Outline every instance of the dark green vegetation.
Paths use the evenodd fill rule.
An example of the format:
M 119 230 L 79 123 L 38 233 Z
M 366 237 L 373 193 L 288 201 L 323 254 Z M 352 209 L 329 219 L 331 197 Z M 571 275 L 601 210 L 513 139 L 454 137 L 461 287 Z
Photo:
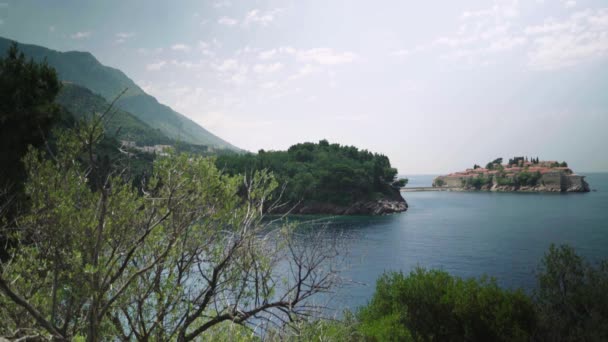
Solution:
M 123 140 L 133 141 L 141 146 L 146 145 L 155 145 L 160 144 L 167 145 L 174 144 L 174 141 L 163 134 L 160 130 L 152 128 L 147 124 L 130 113 L 119 109 L 114 109 L 109 114 L 105 129 L 107 135 Z M 91 90 L 71 83 L 64 83 L 55 101 L 65 108 L 79 119 L 86 119 L 90 120 L 93 116 L 103 113 L 108 110 L 110 105 L 104 98 L 99 95 L 94 94 Z
M 525 170 L 516 174 L 512 177 L 507 177 L 503 172 L 499 172 L 496 176 L 496 180 L 498 185 L 505 185 L 521 187 L 522 186 L 534 186 L 539 185 L 539 181 L 541 180 L 542 176 L 539 171 L 533 172 L 525 171 Z
M 492 186 L 494 176 L 496 179 L 496 183 L 500 186 L 514 186 L 518 187 L 539 185 L 542 175 L 539 171 L 531 172 L 526 169 L 511 176 L 507 175 L 502 166 L 495 167 L 498 171 L 495 176 L 480 174 L 474 177 L 470 177 L 462 180 L 462 187 L 467 188 L 480 190 L 484 185 L 487 189 Z M 440 186 L 437 181 L 436 186 Z
M 361 322 L 360 329 L 363 335 L 373 337 L 379 341 L 413 340 L 418 341 L 526 341 L 532 335 L 535 325 L 534 307 L 532 301 L 521 291 L 502 290 L 496 283 L 486 278 L 464 280 L 442 271 L 418 269 L 407 275 L 400 273 L 386 273 L 377 281 L 375 293 L 369 305 L 361 309 L 358 316 Z
M 55 97 L 59 91 L 61 85 L 57 79 L 55 71 L 46 64 L 39 64 L 31 61 L 27 61 L 24 55 L 18 51 L 16 45 L 12 45 L 8 50 L 5 58 L 0 59 L 0 166 L 0 190 L 6 191 L 19 186 L 24 179 L 24 171 L 20 160 L 25 155 L 28 145 L 41 147 L 46 139 L 53 124 L 60 120 L 60 109 L 54 102 Z
M 161 133 L 169 138 L 192 144 L 213 146 L 219 148 L 238 149 L 214 135 L 187 118 L 168 107 L 159 103 L 155 98 L 147 94 L 121 71 L 101 64 L 90 53 L 73 51 L 67 52 L 61 52 L 34 45 L 20 44 L 19 48 L 24 52 L 25 56 L 39 62 L 46 60 L 48 64 L 56 70 L 60 80 L 70 82 L 88 88 L 94 93 L 101 95 L 106 101 L 111 102 L 124 90 L 129 89 L 116 103 L 117 108 L 131 113 L 154 129 L 158 129 Z M 0 37 L 0 55 L 9 49 L 11 41 Z
M 502 164 L 503 158 L 498 158 L 490 162 L 486 165 L 486 169 L 491 170 L 493 169 L 495 164 L 499 165 Z
M 216 165 L 230 174 L 245 174 L 264 169 L 270 170 L 281 184 L 285 186 L 283 193 L 283 199 L 292 204 L 300 202 L 318 202 L 339 205 L 348 205 L 358 201 L 372 200 L 384 198 L 394 199 L 401 196 L 396 188 L 403 186 L 407 183 L 406 179 L 396 180 L 397 170 L 391 166 L 389 159 L 383 155 L 374 153 L 351 146 L 344 146 L 337 144 L 330 144 L 325 139 L 317 143 L 303 143 L 292 146 L 286 151 L 261 151 L 257 154 L 229 155 L 217 157 Z
M 352 341 L 606 341 L 608 337 L 608 262 L 604 261 L 595 266 L 588 264 L 570 247 L 552 245 L 542 260 L 537 275 L 537 287 L 530 296 L 522 291 L 500 288 L 493 280 L 483 277 L 479 279 L 462 279 L 437 270 L 416 269 L 407 275 L 399 272 L 387 272 L 378 279 L 375 293 L 369 304 L 359 309 L 356 314 L 347 313 L 342 321 L 316 321 L 304 327 L 302 331 L 307 340 Z
M 484 186 L 491 186 L 492 184 L 492 176 L 488 176 L 481 174 L 474 177 L 470 177 L 462 180 L 462 186 L 465 188 L 473 188 L 479 190 Z M 439 183 L 437 182 L 436 182 L 436 186 L 442 186 L 437 184 Z

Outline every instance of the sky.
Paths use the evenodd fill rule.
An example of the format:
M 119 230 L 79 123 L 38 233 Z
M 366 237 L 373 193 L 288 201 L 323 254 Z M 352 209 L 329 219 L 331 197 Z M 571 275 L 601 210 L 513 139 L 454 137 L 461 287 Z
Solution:
M 103 64 L 121 69 L 148 93 L 234 145 L 250 151 L 286 149 L 295 143 L 325 139 L 387 155 L 401 174 L 440 174 L 483 164 L 498 157 L 537 156 L 546 160 L 565 160 L 577 172 L 608 171 L 608 0 L 466 0 L 458 1 L 250 0 L 171 1 L 131 0 L 88 1 L 84 0 L 0 0 L 0 36 L 64 51 L 72 50 L 91 51 Z

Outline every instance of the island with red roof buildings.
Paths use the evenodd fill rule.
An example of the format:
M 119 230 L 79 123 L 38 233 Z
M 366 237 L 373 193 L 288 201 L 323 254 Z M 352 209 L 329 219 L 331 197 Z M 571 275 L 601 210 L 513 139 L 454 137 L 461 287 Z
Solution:
M 528 192 L 589 192 L 589 186 L 584 176 L 575 174 L 568 166 L 566 162 L 548 161 L 542 161 L 538 158 L 514 157 L 504 164 L 502 157 L 490 162 L 484 167 L 477 165 L 470 169 L 436 177 L 433 181 L 433 187 L 459 191 L 484 191 L 513 192 L 517 191 Z

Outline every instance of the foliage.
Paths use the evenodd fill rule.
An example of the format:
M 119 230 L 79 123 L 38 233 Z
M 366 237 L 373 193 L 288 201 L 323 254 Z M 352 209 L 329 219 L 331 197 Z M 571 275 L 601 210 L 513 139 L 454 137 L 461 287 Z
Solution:
M 51 159 L 41 151 L 31 148 L 24 159 L 29 176 L 24 189 L 31 200 L 31 208 L 16 219 L 15 224 L 2 227 L 2 232 L 9 234 L 20 243 L 9 250 L 12 258 L 0 264 L 0 335 L 31 334 L 57 340 L 79 339 L 84 336 L 90 341 L 109 340 L 171 340 L 188 341 L 222 332 L 222 324 L 232 323 L 244 326 L 283 319 L 288 321 L 315 311 L 315 307 L 304 301 L 317 293 L 329 291 L 335 282 L 331 260 L 338 253 L 334 244 L 309 239 L 306 246 L 297 243 L 291 226 L 268 226 L 262 222 L 262 204 L 269 199 L 278 184 L 268 172 L 256 172 L 247 177 L 225 175 L 215 167 L 213 160 L 184 154 L 155 159 L 152 173 L 135 188 L 128 172 L 128 159 L 121 163 L 96 154 L 96 144 L 103 140 L 102 117 L 97 117 L 91 124 L 80 124 L 76 130 L 59 135 L 56 154 Z M 276 272 L 280 268 L 301 270 L 290 274 Z M 235 195 L 244 185 L 246 196 Z
M 437 187 L 443 187 L 441 186 L 445 185 L 445 181 L 444 180 L 440 178 L 436 178 L 433 185 Z
M 515 175 L 513 180 L 515 185 L 520 186 L 535 186 L 539 183 L 538 182 L 542 177 L 541 173 L 538 171 L 532 173 L 528 171 L 522 171 Z
M 25 177 L 25 172 L 21 160 L 25 154 L 29 145 L 38 147 L 42 146 L 54 122 L 59 119 L 59 109 L 53 102 L 61 86 L 55 71 L 44 62 L 36 64 L 33 60 L 27 61 L 23 53 L 18 52 L 17 45 L 13 43 L 8 50 L 6 57 L 0 59 L 0 166 L 0 190 L 10 187 L 19 188 Z
M 364 341 L 364 338 L 358 330 L 358 322 L 354 314 L 346 310 L 341 319 L 319 318 L 313 318 L 306 320 L 301 320 L 293 322 L 285 329 L 271 329 L 263 338 L 264 341 L 353 341 Z
M 558 247 L 552 244 L 543 259 L 537 276 L 538 284 L 535 297 L 541 325 L 540 335 L 544 341 L 600 341 L 608 339 L 608 261 L 603 261 L 594 267 L 583 260 L 571 247 L 563 245 Z
M 400 178 L 392 183 L 392 186 L 395 187 L 400 188 L 404 187 L 408 184 L 409 180 L 406 178 Z
M 372 198 L 377 194 L 394 196 L 394 189 L 390 188 L 395 181 L 397 170 L 391 166 L 389 159 L 383 155 L 374 153 L 351 146 L 344 146 L 337 144 L 329 144 L 326 140 L 322 140 L 318 143 L 304 143 L 291 146 L 287 151 L 268 151 L 260 150 L 258 154 L 231 155 L 219 156 L 215 165 L 231 174 L 247 174 L 264 169 L 270 170 L 280 183 L 284 185 L 283 199 L 289 202 L 296 203 L 302 200 L 324 202 L 342 205 L 346 205 L 358 200 L 364 200 Z M 397 179 L 397 184 L 406 183 Z
M 486 278 L 464 280 L 442 271 L 417 268 L 408 275 L 401 273 L 386 273 L 378 279 L 375 292 L 369 304 L 361 309 L 358 314 L 362 334 L 375 341 L 419 340 L 426 341 L 524 341 L 530 338 L 536 325 L 534 307 L 531 300 L 521 291 L 502 290 L 494 281 Z
M 486 186 L 491 186 L 492 184 L 492 176 L 490 175 L 487 176 L 482 174 L 479 174 L 478 176 L 466 178 L 464 181 L 464 187 L 467 188 L 473 188 L 479 190 L 483 187 Z
M 525 170 L 512 176 L 506 176 L 504 172 L 496 174 L 496 181 L 498 185 L 505 186 L 513 186 L 517 187 L 528 186 L 537 186 L 543 175 L 538 171 L 532 172 Z
M 490 162 L 486 165 L 486 169 L 491 170 L 493 170 L 495 164 L 499 165 L 502 164 L 503 160 L 503 158 L 496 158 L 496 159 Z

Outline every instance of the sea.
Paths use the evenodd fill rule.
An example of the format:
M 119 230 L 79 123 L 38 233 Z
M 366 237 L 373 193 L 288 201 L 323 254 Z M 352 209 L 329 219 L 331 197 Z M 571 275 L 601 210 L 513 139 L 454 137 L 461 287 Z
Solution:
M 592 264 L 608 258 L 608 173 L 586 173 L 586 179 L 593 191 L 586 193 L 504 193 L 478 192 L 408 192 L 402 193 L 409 205 L 407 212 L 386 216 L 318 217 L 310 220 L 316 225 L 323 226 L 326 233 L 341 240 L 344 260 L 340 275 L 345 281 L 343 286 L 337 288 L 331 300 L 331 307 L 338 312 L 344 309 L 354 310 L 370 300 L 375 288 L 376 279 L 385 271 L 401 271 L 407 273 L 416 267 L 439 269 L 464 278 L 487 276 L 495 278 L 499 285 L 514 289 L 519 288 L 531 293 L 536 285 L 536 273 L 541 260 L 551 244 L 568 244 Z M 409 177 L 409 187 L 431 186 L 434 175 L 413 175 Z

